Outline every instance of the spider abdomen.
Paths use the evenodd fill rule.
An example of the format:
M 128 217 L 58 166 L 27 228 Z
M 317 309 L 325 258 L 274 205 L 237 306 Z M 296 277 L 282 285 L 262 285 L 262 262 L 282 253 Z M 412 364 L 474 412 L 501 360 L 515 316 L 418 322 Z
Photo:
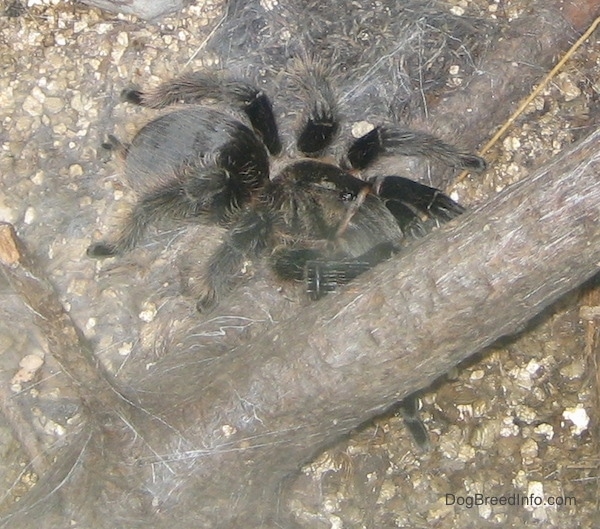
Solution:
M 185 179 L 194 178 L 190 168 L 200 169 L 216 163 L 222 165 L 225 169 L 238 173 L 243 170 L 250 174 L 252 180 L 260 180 L 261 185 L 268 176 L 268 157 L 264 146 L 247 126 L 222 112 L 204 107 L 193 107 L 178 110 L 162 115 L 141 128 L 132 141 L 127 151 L 125 162 L 125 175 L 128 182 L 135 191 L 142 193 L 155 189 L 169 179 Z

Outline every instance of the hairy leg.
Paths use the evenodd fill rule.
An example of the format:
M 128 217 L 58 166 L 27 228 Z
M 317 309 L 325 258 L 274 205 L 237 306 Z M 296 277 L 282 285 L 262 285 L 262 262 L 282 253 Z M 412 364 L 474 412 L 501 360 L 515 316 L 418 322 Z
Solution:
M 410 432 L 415 442 L 421 449 L 426 450 L 429 448 L 429 435 L 425 426 L 419 416 L 418 395 L 413 393 L 399 402 L 399 409 L 404 421 L 404 423 Z
M 465 212 L 464 208 L 438 189 L 418 183 L 407 178 L 396 176 L 384 176 L 373 179 L 373 192 L 381 198 L 395 215 L 401 226 L 405 220 L 409 220 L 408 212 L 414 209 L 413 217 L 419 213 L 441 221 L 448 221 Z
M 101 144 L 101 147 L 106 150 L 116 154 L 120 159 L 125 159 L 128 153 L 129 145 L 122 143 L 116 136 L 112 135 L 107 135 L 107 141 Z
M 378 245 L 358 257 L 350 259 L 319 259 L 307 260 L 304 267 L 307 293 L 310 299 L 315 300 L 319 299 L 328 293 L 336 291 L 340 286 L 348 283 L 366 271 L 386 260 L 400 250 L 393 243 L 387 242 Z
M 485 169 L 486 163 L 481 157 L 464 152 L 432 135 L 427 133 L 410 131 L 388 126 L 378 126 L 352 143 L 347 154 L 347 162 L 352 168 L 363 169 L 375 162 L 378 157 L 385 154 L 396 154 L 404 156 L 418 156 L 441 162 L 449 166 L 461 168 L 469 168 L 478 171 Z
M 94 243 L 87 250 L 87 255 L 96 258 L 102 258 L 121 254 L 133 249 L 145 233 L 147 226 L 167 216 L 180 217 L 188 217 L 194 214 L 196 208 L 190 202 L 182 200 L 181 189 L 180 185 L 176 183 L 160 189 L 153 193 L 143 197 L 134 206 L 127 216 L 118 235 L 111 240 Z
M 281 248 L 272 253 L 270 260 L 272 268 L 279 277 L 285 280 L 296 280 L 300 281 L 305 279 L 307 262 L 318 260 L 324 257 L 324 250 L 315 248 Z
M 304 62 L 297 73 L 298 81 L 309 102 L 309 109 L 304 118 L 304 123 L 297 136 L 297 147 L 299 151 L 308 156 L 318 156 L 332 143 L 339 129 L 339 122 L 336 109 L 335 98 L 328 80 L 329 73 L 325 67 L 316 61 L 309 61 L 308 65 Z
M 186 103 L 198 104 L 210 99 L 237 105 L 247 116 L 254 129 L 260 136 L 271 154 L 276 155 L 281 152 L 282 147 L 271 103 L 268 97 L 260 90 L 248 83 L 241 81 L 223 79 L 214 74 L 199 72 L 191 72 L 166 82 L 153 89 L 145 91 L 126 89 L 122 92 L 121 98 L 128 102 L 152 108 L 162 108 L 179 102 Z
M 197 297 L 197 310 L 202 311 L 212 308 L 232 287 L 238 278 L 246 260 L 258 256 L 267 247 L 273 231 L 273 220 L 269 214 L 250 210 L 243 211 L 240 218 L 227 233 L 225 239 L 209 260 L 207 264 L 200 273 L 198 281 L 191 286 L 192 294 Z

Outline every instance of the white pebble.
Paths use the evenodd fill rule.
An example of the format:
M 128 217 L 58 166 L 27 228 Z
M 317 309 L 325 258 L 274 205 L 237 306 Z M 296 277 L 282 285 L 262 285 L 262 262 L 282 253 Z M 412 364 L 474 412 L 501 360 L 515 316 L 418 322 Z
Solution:
M 23 110 L 30 116 L 39 116 L 42 112 L 42 106 L 40 102 L 36 98 L 29 94 L 25 99 L 22 105 Z
M 470 376 L 470 380 L 474 381 L 479 380 L 480 380 L 483 378 L 485 374 L 484 370 L 478 369 L 474 371 L 473 371 Z
M 356 122 L 352 125 L 351 133 L 354 138 L 358 138 L 368 133 L 375 128 L 372 123 L 365 121 L 360 121 Z
M 82 176 L 84 172 L 83 167 L 79 164 L 73 164 L 69 166 L 69 176 L 71 177 L 75 177 Z
M 33 221 L 34 221 L 36 217 L 36 213 L 34 208 L 30 206 L 26 209 L 23 222 L 28 225 L 31 225 Z
M 554 434 L 553 426 L 547 423 L 543 423 L 541 424 L 540 424 L 534 428 L 534 433 L 544 436 L 547 440 L 551 440 L 553 438 Z
M 528 363 L 526 367 L 527 372 L 533 375 L 537 373 L 541 366 L 536 360 L 532 359 Z
M 38 370 L 43 364 L 44 360 L 40 355 L 31 354 L 22 358 L 20 362 L 19 361 L 19 366 L 25 370 L 30 372 L 34 372 Z
M 537 457 L 539 452 L 538 445 L 535 440 L 531 439 L 527 439 L 523 444 L 520 450 L 522 459 L 524 464 L 531 464 L 536 457 Z
M 37 171 L 31 178 L 32 182 L 37 185 L 41 185 L 44 181 L 44 175 L 43 171 Z
M 154 303 L 145 303 L 144 306 L 145 308 L 139 314 L 139 318 L 143 321 L 147 323 L 152 322 L 156 316 L 157 312 L 157 309 Z
M 117 36 L 116 40 L 118 44 L 124 47 L 128 46 L 129 41 L 128 34 L 125 32 L 120 32 Z
M 571 429 L 573 435 L 579 435 L 587 429 L 589 425 L 590 419 L 586 411 L 582 406 L 578 405 L 579 406 L 566 408 L 563 412 L 562 416 L 563 418 L 572 422 L 574 426 Z
M 38 102 L 43 104 L 46 98 L 46 96 L 39 86 L 34 86 L 31 92 L 32 97 L 34 97 Z
M 226 438 L 230 437 L 237 432 L 237 429 L 233 426 L 226 424 L 221 427 L 221 429 L 223 433 Z
M 79 21 L 75 21 L 73 25 L 73 29 L 74 33 L 78 33 L 82 31 L 88 27 L 88 24 L 86 20 L 77 20 Z

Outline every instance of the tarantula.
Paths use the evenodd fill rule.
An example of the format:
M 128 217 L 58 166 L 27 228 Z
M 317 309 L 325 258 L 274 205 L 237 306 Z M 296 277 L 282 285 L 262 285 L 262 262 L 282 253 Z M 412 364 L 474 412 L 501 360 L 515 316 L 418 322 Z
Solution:
M 128 146 L 111 136 L 108 146 L 124 158 L 126 179 L 139 197 L 115 238 L 90 245 L 87 252 L 91 257 L 106 257 L 124 253 L 135 246 L 149 224 L 166 215 L 176 218 L 197 218 L 224 225 L 229 229 L 217 251 L 210 257 L 195 288 L 199 311 L 213 306 L 233 286 L 247 259 L 266 254 L 273 269 L 280 278 L 307 281 L 308 294 L 315 299 L 386 259 L 400 249 L 406 236 L 417 236 L 425 232 L 430 223 L 449 220 L 462 212 L 463 208 L 439 190 L 396 175 L 383 175 L 364 180 L 357 176 L 383 155 L 423 156 L 459 168 L 481 170 L 486 166 L 483 158 L 461 151 L 429 134 L 383 124 L 351 142 L 345 155 L 336 164 L 320 160 L 334 141 L 340 128 L 334 96 L 324 74 L 318 69 L 307 69 L 303 82 L 311 102 L 305 114 L 295 144 L 300 157 L 286 165 L 275 175 L 270 175 L 270 158 L 282 154 L 282 144 L 272 106 L 266 94 L 245 81 L 225 79 L 210 73 L 189 73 L 147 91 L 128 89 L 122 93 L 123 100 L 157 110 L 178 103 L 190 105 L 177 107 L 144 125 Z

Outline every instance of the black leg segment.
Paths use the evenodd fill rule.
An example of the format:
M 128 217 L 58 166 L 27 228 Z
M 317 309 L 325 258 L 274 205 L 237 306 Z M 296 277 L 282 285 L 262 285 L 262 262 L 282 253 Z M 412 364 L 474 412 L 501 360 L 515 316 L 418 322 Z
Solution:
M 317 103 L 313 108 L 304 126 L 300 132 L 297 141 L 298 150 L 308 156 L 317 156 L 330 145 L 338 132 L 339 126 L 330 108 L 325 107 Z
M 284 248 L 274 252 L 271 258 L 271 266 L 275 273 L 281 278 L 285 280 L 296 280 L 300 281 L 305 279 L 306 273 L 306 266 L 308 262 L 317 260 L 325 256 L 321 250 L 309 248 Z
M 261 137 L 270 153 L 277 156 L 281 151 L 282 147 L 271 103 L 268 97 L 263 93 L 256 90 L 248 85 L 242 85 L 247 92 L 248 96 L 243 103 L 243 109 L 250 121 L 254 129 Z
M 444 221 L 451 220 L 465 211 L 461 206 L 439 190 L 416 182 L 406 178 L 397 176 L 389 176 L 374 180 L 374 192 L 385 201 L 389 210 L 396 214 L 399 207 L 395 202 L 403 204 L 431 217 Z
M 245 260 L 260 255 L 269 244 L 273 229 L 273 218 L 266 212 L 261 212 L 250 210 L 245 211 L 229 231 L 224 241 L 210 259 L 194 292 L 198 299 L 196 306 L 200 312 L 213 307 L 234 284 L 240 275 Z
M 419 407 L 418 402 L 419 400 L 417 394 L 411 394 L 399 402 L 399 411 L 403 418 L 405 426 L 407 427 L 415 442 L 421 449 L 426 450 L 430 447 L 429 435 L 425 426 L 419 416 Z
M 336 100 L 329 82 L 330 72 L 328 68 L 317 59 L 304 57 L 299 63 L 296 79 L 308 102 L 308 111 L 305 115 L 303 125 L 297 135 L 297 147 L 300 152 L 311 157 L 319 156 L 325 149 L 331 145 L 337 134 L 339 129 Z
M 307 261 L 305 269 L 307 292 L 310 299 L 317 300 L 328 293 L 336 291 L 340 286 L 348 283 L 363 273 L 389 258 L 400 249 L 390 242 L 386 242 L 378 245 L 356 258 L 350 259 L 327 260 L 323 259 Z
M 381 135 L 382 127 L 375 127 L 374 129 L 354 141 L 351 145 L 346 156 L 351 167 L 355 169 L 364 169 L 371 165 L 385 150 L 382 142 Z

